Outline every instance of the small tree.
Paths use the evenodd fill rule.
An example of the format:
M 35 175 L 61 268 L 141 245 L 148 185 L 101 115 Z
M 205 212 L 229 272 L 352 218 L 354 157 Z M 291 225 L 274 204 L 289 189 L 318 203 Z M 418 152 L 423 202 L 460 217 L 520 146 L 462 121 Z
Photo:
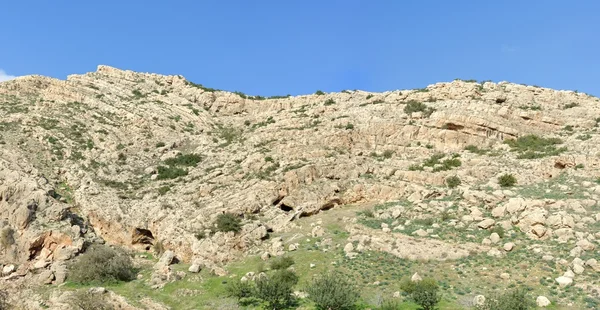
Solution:
M 439 290 L 439 286 L 435 280 L 430 278 L 425 278 L 425 279 L 415 282 L 407 279 L 401 283 L 401 289 L 407 293 L 413 301 L 419 305 L 423 310 L 431 310 L 435 309 L 435 306 L 440 302 L 441 298 L 438 294 Z
M 131 257 L 121 250 L 116 250 L 104 245 L 94 245 L 86 250 L 70 268 L 69 279 L 73 282 L 81 284 L 100 283 L 124 281 L 129 281 L 135 279 L 135 273 Z
M 318 310 L 345 310 L 352 309 L 359 298 L 359 294 L 356 288 L 345 278 L 339 272 L 333 272 L 314 279 L 310 284 L 306 290 L 309 299 L 315 303 Z
M 293 294 L 293 287 L 298 283 L 298 277 L 294 272 L 287 270 L 278 270 L 270 277 L 259 277 L 256 281 L 256 297 L 264 301 L 267 307 L 265 308 L 275 310 L 284 309 L 291 307 L 295 301 Z
M 216 220 L 217 230 L 223 232 L 228 232 L 232 231 L 238 233 L 241 229 L 241 219 L 238 217 L 230 213 L 225 213 L 223 214 L 219 214 L 219 215 Z
M 461 183 L 461 181 L 459 177 L 457 176 L 453 176 L 446 178 L 446 185 L 450 188 L 454 188 L 458 187 Z
M 511 174 L 505 174 L 501 176 L 500 176 L 498 180 L 499 183 L 501 187 L 510 187 L 514 186 L 517 182 L 516 178 Z

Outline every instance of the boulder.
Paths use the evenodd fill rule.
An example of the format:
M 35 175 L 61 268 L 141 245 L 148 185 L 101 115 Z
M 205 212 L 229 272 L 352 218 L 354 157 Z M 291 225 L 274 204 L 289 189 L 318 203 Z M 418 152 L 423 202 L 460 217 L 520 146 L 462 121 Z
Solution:
M 562 276 L 555 279 L 558 284 L 562 287 L 565 287 L 572 284 L 573 283 L 573 279 L 568 277 Z
M 38 276 L 38 283 L 43 285 L 47 284 L 51 284 L 54 279 L 55 279 L 54 274 L 51 270 L 43 270 Z
M 487 229 L 491 227 L 495 224 L 495 220 L 491 219 L 484 219 L 484 220 L 478 223 L 477 226 L 482 229 Z
M 500 237 L 499 234 L 495 233 L 492 233 L 490 236 L 490 241 L 494 244 L 498 243 L 500 241 Z
M 347 243 L 344 248 L 345 249 L 343 249 L 345 253 L 348 253 L 353 251 L 354 249 L 354 247 L 352 243 Z
M 194 273 L 199 273 L 201 269 L 201 266 L 198 264 L 192 264 L 188 269 L 189 272 Z
M 580 240 L 575 244 L 583 250 L 586 251 L 592 251 L 595 249 L 595 245 L 586 239 L 581 239 L 583 240 Z
M 507 252 L 508 252 L 512 251 L 515 245 L 514 243 L 510 242 L 504 244 L 503 249 Z
M 543 296 L 538 296 L 536 300 L 536 305 L 539 307 L 546 307 L 550 305 L 551 303 L 547 297 Z
M 485 303 L 486 299 L 484 295 L 478 295 L 474 297 L 473 302 L 473 306 L 483 306 Z
M 417 273 L 414 273 L 411 278 L 412 283 L 413 282 L 417 282 L 422 281 L 422 277 Z

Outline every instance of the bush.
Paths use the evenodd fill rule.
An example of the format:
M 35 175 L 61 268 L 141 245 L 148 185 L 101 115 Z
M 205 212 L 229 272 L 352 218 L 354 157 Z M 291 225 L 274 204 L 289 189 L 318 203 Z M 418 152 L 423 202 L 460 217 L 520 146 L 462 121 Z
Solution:
M 412 100 L 408 102 L 404 108 L 405 113 L 410 115 L 417 112 L 422 112 L 423 116 L 428 117 L 436 110 L 430 107 L 429 107 L 421 102 L 417 102 L 417 101 Z
M 564 142 L 558 138 L 543 138 L 536 135 L 526 135 L 515 140 L 513 139 L 506 140 L 505 143 L 511 147 L 511 150 L 520 153 L 516 158 L 523 159 L 534 159 L 557 155 L 567 150 L 566 147 L 558 148 L 556 146 Z
M 165 160 L 164 163 L 170 166 L 185 166 L 192 167 L 197 165 L 202 159 L 201 155 L 195 154 L 189 154 L 183 155 L 179 154 L 178 156 Z
M 428 278 L 423 279 L 423 280 L 416 282 L 406 279 L 400 284 L 400 288 L 409 295 L 411 299 L 420 306 L 424 310 L 431 310 L 435 309 L 435 306 L 441 301 L 441 296 L 438 295 L 439 287 L 437 283 L 434 279 Z
M 294 304 L 295 300 L 292 294 L 293 292 L 293 287 L 298 283 L 298 277 L 294 272 L 286 270 L 279 270 L 270 277 L 262 277 L 256 280 L 256 297 L 260 299 L 266 303 L 266 308 L 276 310 L 289 308 Z
M 336 103 L 333 99 L 329 98 L 331 99 L 327 99 L 324 103 L 325 107 L 326 106 L 332 105 Z
M 461 181 L 459 177 L 457 176 L 453 176 L 446 178 L 446 185 L 450 188 L 454 188 L 458 187 L 461 183 Z
M 217 230 L 223 232 L 228 232 L 232 231 L 238 233 L 241 229 L 241 219 L 238 217 L 230 213 L 223 213 L 225 214 L 221 214 L 217 217 L 216 222 Z
M 325 93 L 323 91 L 319 90 L 318 89 L 315 93 L 315 95 L 322 96 L 320 95 L 325 95 Z
M 288 256 L 281 256 L 283 257 L 276 258 L 270 263 L 271 269 L 277 270 L 286 269 L 294 264 L 294 261 L 292 257 Z
M 397 300 L 392 299 L 388 299 L 383 301 L 378 309 L 379 310 L 396 310 L 401 309 L 401 302 Z
M 526 289 L 522 288 L 518 288 L 507 292 L 501 295 L 497 295 L 486 298 L 484 305 L 476 307 L 479 310 L 522 310 L 533 309 L 535 306 L 533 302 L 528 298 Z
M 88 291 L 83 290 L 79 290 L 74 292 L 68 299 L 67 303 L 75 309 L 82 310 L 110 310 L 115 308 L 106 301 L 102 294 L 95 294 Z
M 500 176 L 498 180 L 499 183 L 501 187 L 510 187 L 514 186 L 517 182 L 516 178 L 511 174 L 505 174 L 501 176 Z
M 179 177 L 186 176 L 189 172 L 185 169 L 179 168 L 177 167 L 165 166 L 159 166 L 157 167 L 158 175 L 157 180 L 174 179 Z
M 315 303 L 317 309 L 322 310 L 343 310 L 352 309 L 359 298 L 359 294 L 356 288 L 345 278 L 341 274 L 336 272 L 333 272 L 314 279 L 310 284 L 306 290 L 309 299 Z
M 70 266 L 69 278 L 72 282 L 82 284 L 115 282 L 122 281 L 129 281 L 135 279 L 135 274 L 131 258 L 127 254 L 120 250 L 113 249 L 104 245 L 94 245 L 86 250 L 75 263 Z
M 245 298 L 252 297 L 256 295 L 256 289 L 251 281 L 245 281 L 237 280 L 239 281 L 234 281 L 230 283 L 226 286 L 226 291 L 229 297 L 235 297 L 239 301 Z

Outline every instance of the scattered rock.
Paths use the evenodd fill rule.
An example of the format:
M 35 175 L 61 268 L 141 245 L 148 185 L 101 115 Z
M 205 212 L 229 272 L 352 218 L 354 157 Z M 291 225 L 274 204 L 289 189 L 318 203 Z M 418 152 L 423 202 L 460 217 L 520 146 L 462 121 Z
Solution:
M 546 307 L 550 305 L 551 303 L 549 299 L 547 297 L 543 296 L 538 296 L 536 300 L 536 303 L 538 307 Z
M 484 220 L 478 223 L 477 226 L 482 229 L 487 229 L 494 225 L 495 224 L 495 220 L 491 219 L 484 219 Z
M 189 272 L 194 273 L 199 273 L 201 269 L 201 266 L 198 264 L 192 264 L 188 269 Z
M 515 244 L 511 242 L 509 242 L 504 244 L 503 248 L 506 252 L 510 252 L 511 251 L 514 249 Z

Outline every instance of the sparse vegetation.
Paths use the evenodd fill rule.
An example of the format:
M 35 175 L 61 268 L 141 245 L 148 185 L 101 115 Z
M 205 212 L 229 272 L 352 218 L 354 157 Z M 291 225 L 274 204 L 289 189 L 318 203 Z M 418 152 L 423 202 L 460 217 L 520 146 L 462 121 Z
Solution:
M 498 182 L 501 187 L 510 187 L 514 186 L 517 182 L 516 178 L 511 174 L 504 174 L 498 178 Z
M 509 291 L 501 295 L 497 294 L 488 297 L 483 305 L 477 307 L 477 310 L 524 310 L 531 309 L 535 308 L 535 303 L 530 299 L 525 288 L 516 288 Z
M 564 152 L 568 149 L 565 147 L 557 148 L 557 145 L 564 143 L 558 138 L 544 138 L 534 135 L 527 135 L 517 138 L 519 139 L 511 139 L 505 140 L 505 143 L 510 146 L 512 151 L 519 153 L 517 158 L 522 159 L 532 159 L 558 155 L 559 154 Z
M 457 176 L 453 176 L 446 178 L 446 185 L 450 188 L 454 188 L 458 187 L 461 183 L 461 181 L 459 177 Z
M 94 293 L 84 289 L 82 289 L 73 292 L 69 297 L 67 301 L 70 306 L 74 309 L 81 310 L 110 310 L 114 309 L 114 306 L 107 302 L 103 294 L 98 293 Z
M 327 99 L 324 103 L 325 107 L 326 106 L 332 105 L 336 103 L 333 99 L 329 98 L 331 99 Z
M 241 229 L 241 219 L 238 217 L 230 213 L 224 213 L 218 215 L 215 223 L 216 225 L 217 230 L 223 232 L 230 232 L 232 231 L 236 233 L 240 231 Z
M 421 112 L 424 117 L 428 117 L 435 112 L 435 109 L 427 106 L 423 103 L 412 100 L 407 102 L 404 108 L 404 112 L 407 114 L 411 115 L 414 113 Z
M 319 90 L 318 89 L 315 93 L 315 95 L 322 96 L 320 95 L 325 95 L 325 93 L 323 91 Z
M 293 265 L 294 261 L 292 257 L 290 256 L 283 256 L 276 258 L 270 263 L 271 269 L 278 270 L 285 269 Z

